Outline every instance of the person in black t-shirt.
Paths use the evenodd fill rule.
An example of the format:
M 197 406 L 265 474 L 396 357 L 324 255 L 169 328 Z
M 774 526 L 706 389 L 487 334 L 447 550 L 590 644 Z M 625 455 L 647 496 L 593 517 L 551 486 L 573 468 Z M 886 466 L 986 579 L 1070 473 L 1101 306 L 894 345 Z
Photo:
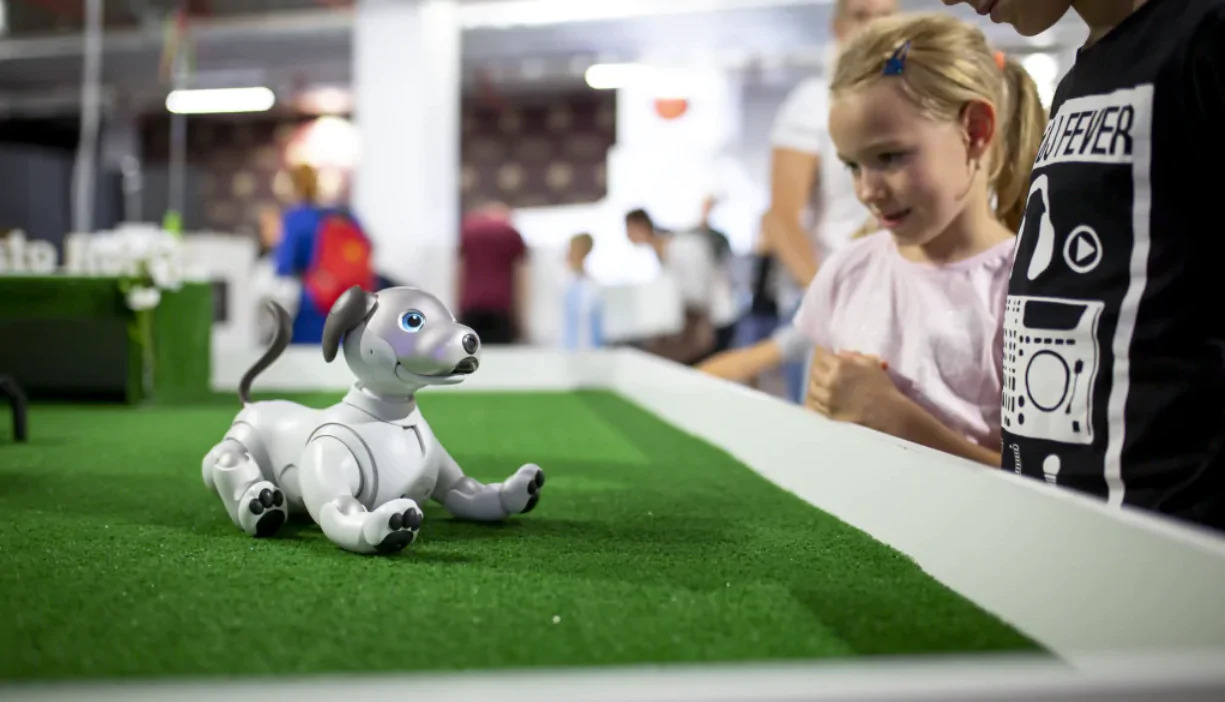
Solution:
M 1109 504 L 1133 506 L 1216 529 L 1225 529 L 1225 319 L 1218 310 L 1225 232 L 1217 167 L 1225 160 L 1225 0 L 943 0 L 948 6 L 962 1 L 1029 36 L 1045 31 L 1073 8 L 1089 27 L 1089 37 L 1055 94 L 1042 146 L 1034 164 L 1025 218 L 1020 227 L 1005 316 L 1003 467 L 1100 497 Z

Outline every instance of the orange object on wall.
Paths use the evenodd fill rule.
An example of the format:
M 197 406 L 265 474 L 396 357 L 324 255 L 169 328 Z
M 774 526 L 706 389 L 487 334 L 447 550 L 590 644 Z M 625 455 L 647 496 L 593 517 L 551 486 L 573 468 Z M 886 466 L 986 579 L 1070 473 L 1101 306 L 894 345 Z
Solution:
M 666 120 L 671 120 L 676 119 L 684 115 L 688 108 L 688 100 L 681 98 L 659 98 L 655 100 L 655 109 L 657 114 L 662 118 Z

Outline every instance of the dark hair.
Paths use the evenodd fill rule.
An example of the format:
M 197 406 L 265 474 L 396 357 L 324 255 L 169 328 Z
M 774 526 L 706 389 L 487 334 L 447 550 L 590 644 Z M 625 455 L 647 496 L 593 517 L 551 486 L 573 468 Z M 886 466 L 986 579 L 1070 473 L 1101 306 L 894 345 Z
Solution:
M 638 223 L 643 224 L 650 228 L 654 229 L 654 225 L 653 221 L 647 212 L 641 208 L 640 208 L 629 211 L 625 216 L 626 223 Z

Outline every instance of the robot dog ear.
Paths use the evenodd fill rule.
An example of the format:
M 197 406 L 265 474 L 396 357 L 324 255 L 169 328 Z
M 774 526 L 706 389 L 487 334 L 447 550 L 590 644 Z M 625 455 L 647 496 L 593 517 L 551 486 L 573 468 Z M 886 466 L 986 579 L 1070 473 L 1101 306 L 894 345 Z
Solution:
M 336 356 L 343 336 L 363 321 L 375 303 L 374 298 L 363 290 L 360 286 L 354 285 L 343 293 L 333 305 L 326 319 L 322 337 L 323 354 L 326 362 L 331 362 Z

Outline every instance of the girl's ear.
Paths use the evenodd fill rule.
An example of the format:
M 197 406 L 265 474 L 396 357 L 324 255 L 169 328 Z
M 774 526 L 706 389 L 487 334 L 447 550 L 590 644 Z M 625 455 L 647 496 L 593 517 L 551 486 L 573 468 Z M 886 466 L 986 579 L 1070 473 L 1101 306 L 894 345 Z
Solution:
M 985 157 L 992 142 L 996 135 L 997 123 L 996 109 L 988 101 L 975 100 L 966 104 L 962 111 L 961 120 L 969 155 L 973 159 L 980 159 Z

